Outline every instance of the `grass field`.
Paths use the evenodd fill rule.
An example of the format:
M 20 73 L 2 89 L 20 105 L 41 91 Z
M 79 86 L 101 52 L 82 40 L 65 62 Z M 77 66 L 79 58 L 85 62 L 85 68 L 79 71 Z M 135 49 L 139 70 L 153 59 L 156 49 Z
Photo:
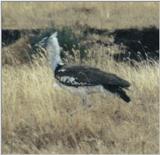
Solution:
M 156 2 L 142 2 L 138 3 L 128 2 L 120 2 L 116 3 L 110 2 L 76 2 L 78 3 L 70 2 L 45 2 L 47 3 L 39 2 L 36 3 L 32 2 L 25 2 L 21 3 L 17 2 L 11 2 L 7 3 L 3 2 L 2 5 L 2 27 L 10 29 L 26 29 L 48 27 L 55 25 L 58 26 L 71 26 L 84 25 L 86 24 L 93 27 L 102 28 L 112 29 L 134 27 L 143 27 L 152 25 L 156 25 L 158 28 L 159 21 L 158 12 L 159 4 Z
M 95 43 L 90 46 L 88 52 L 89 57 L 83 63 L 100 68 L 105 71 L 115 73 L 121 77 L 127 79 L 131 84 L 131 88 L 127 92 L 131 98 L 131 103 L 127 104 L 117 97 L 112 95 L 105 96 L 102 94 L 94 94 L 89 96 L 90 102 L 94 105 L 90 108 L 86 109 L 81 103 L 80 97 L 69 93 L 68 91 L 53 88 L 54 80 L 51 70 L 45 59 L 36 59 L 33 64 L 14 64 L 14 62 L 3 65 L 2 70 L 2 152 L 5 153 L 142 153 L 159 153 L 159 65 L 156 61 L 152 65 L 148 63 L 139 63 L 137 67 L 131 66 L 123 62 L 119 63 L 106 55 L 106 51 L 110 53 L 119 52 L 121 49 L 115 44 L 112 46 L 106 47 Z M 121 3 L 101 2 L 80 2 L 76 3 L 70 2 L 2 2 L 2 29 L 25 29 L 42 28 L 70 26 L 76 32 L 87 25 L 93 28 L 114 30 L 121 28 L 131 28 L 133 27 L 140 28 L 152 26 L 159 27 L 158 6 L 159 2 L 143 2 L 145 3 L 125 2 Z M 20 56 L 23 51 L 28 49 L 28 44 L 24 43 L 26 38 L 22 38 L 13 44 L 2 49 L 2 62 L 4 55 L 10 61 Z M 103 37 L 97 34 L 90 34 L 86 40 L 95 40 Z M 65 61 L 76 63 L 81 63 L 77 55 L 71 60 L 68 56 Z M 104 40 L 112 39 L 107 36 L 103 36 Z M 72 115 L 73 111 L 77 111 Z

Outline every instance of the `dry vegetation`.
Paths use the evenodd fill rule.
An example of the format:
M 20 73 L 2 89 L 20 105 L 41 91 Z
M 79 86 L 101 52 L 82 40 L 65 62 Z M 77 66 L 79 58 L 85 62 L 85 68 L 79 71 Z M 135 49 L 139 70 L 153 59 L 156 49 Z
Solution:
M 80 2 L 75 3 L 71 2 L 60 2 L 62 3 L 57 2 L 51 3 L 53 2 L 45 2 L 47 3 L 39 2 L 36 3 L 32 2 L 26 2 L 20 3 L 16 2 L 12 2 L 8 3 L 2 3 L 2 28 L 9 29 L 26 29 L 48 27 L 55 25 L 58 26 L 71 26 L 84 25 L 86 24 L 93 27 L 100 28 L 115 29 L 119 28 L 142 27 L 153 25 L 155 25 L 158 27 L 159 22 L 158 11 L 159 6 L 157 2 L 147 2 L 143 3 L 143 2 L 138 3 L 128 2 L 115 3 L 107 2 L 84 2 L 86 3 Z
M 132 85 L 128 93 L 133 101 L 129 104 L 124 103 L 121 99 L 112 95 L 104 96 L 101 94 L 94 94 L 89 97 L 93 107 L 86 109 L 81 103 L 81 99 L 77 96 L 75 96 L 64 90 L 53 88 L 54 79 L 51 70 L 43 57 L 40 62 L 38 58 L 31 64 L 14 65 L 14 55 L 19 54 L 22 49 L 28 50 L 28 46 L 23 46 L 24 38 L 20 38 L 16 43 L 2 49 L 2 57 L 5 55 L 8 61 L 13 61 L 12 65 L 3 64 L 2 73 L 2 152 L 5 153 L 158 153 L 159 151 L 159 70 L 158 63 L 150 65 L 149 63 L 140 64 L 136 68 L 124 63 L 118 63 L 106 55 L 106 51 L 111 53 L 119 51 L 117 46 L 106 47 L 95 44 L 89 48 L 89 59 L 82 62 L 100 68 L 105 71 L 115 73 L 129 81 Z M 158 26 L 158 3 L 135 3 L 131 2 L 127 3 L 72 3 L 49 2 L 45 3 L 40 2 L 36 3 L 32 2 L 2 2 L 2 27 L 12 29 L 36 28 L 49 27 L 53 25 L 56 27 L 67 25 L 73 26 L 73 30 L 83 27 L 86 24 L 93 27 L 111 29 L 120 28 L 141 27 L 153 25 Z M 71 60 L 75 63 L 80 63 L 78 55 Z M 91 39 L 100 38 L 101 36 L 90 35 Z M 69 115 L 76 110 L 73 115 Z

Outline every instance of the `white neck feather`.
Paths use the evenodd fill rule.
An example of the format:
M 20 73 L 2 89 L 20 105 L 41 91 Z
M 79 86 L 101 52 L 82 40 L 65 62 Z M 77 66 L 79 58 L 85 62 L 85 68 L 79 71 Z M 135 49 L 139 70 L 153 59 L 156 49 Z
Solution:
M 57 37 L 57 33 L 52 34 L 48 39 L 47 48 L 47 50 L 49 54 L 49 60 L 51 67 L 53 71 L 54 72 L 58 64 L 62 63 L 62 61 L 60 55 L 60 48 Z

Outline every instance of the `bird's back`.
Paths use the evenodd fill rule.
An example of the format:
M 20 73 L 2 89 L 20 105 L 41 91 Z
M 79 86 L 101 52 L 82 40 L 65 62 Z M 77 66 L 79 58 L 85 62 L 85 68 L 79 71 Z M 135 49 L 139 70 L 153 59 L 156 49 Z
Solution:
M 114 74 L 104 72 L 99 69 L 87 66 L 79 66 L 75 65 L 73 66 L 65 66 L 58 70 L 56 74 L 57 78 L 64 77 L 70 77 L 74 78 L 76 82 L 81 83 L 81 86 L 88 85 L 111 85 L 123 87 L 123 88 L 131 86 L 129 85 L 131 84 L 127 81 L 121 78 Z

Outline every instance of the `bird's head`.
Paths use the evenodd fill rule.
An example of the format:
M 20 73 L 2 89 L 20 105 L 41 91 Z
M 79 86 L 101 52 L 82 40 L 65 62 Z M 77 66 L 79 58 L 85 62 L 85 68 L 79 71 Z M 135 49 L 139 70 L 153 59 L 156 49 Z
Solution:
M 49 46 L 54 49 L 60 48 L 59 47 L 59 42 L 58 44 L 57 34 L 58 36 L 57 32 L 54 32 L 53 34 L 49 36 L 48 40 L 48 44 L 47 42 L 48 46 Z
M 47 43 L 47 51 L 51 54 L 56 56 L 60 56 L 60 52 L 61 48 L 60 48 L 57 36 L 58 34 L 59 33 L 55 32 L 53 34 L 49 36 Z
M 53 32 L 53 34 L 49 36 L 47 44 L 47 50 L 49 54 L 49 59 L 53 70 L 56 70 L 54 69 L 58 66 L 57 65 L 62 63 L 62 61 L 60 55 L 60 47 L 58 41 L 57 35 L 58 35 L 56 31 L 54 34 Z
M 47 47 L 47 46 L 52 48 L 53 49 L 56 47 L 60 46 L 59 45 L 57 37 L 58 33 L 56 32 L 55 32 L 49 36 L 46 36 L 42 38 L 39 42 L 35 44 L 35 47 L 41 47 L 46 49 Z

